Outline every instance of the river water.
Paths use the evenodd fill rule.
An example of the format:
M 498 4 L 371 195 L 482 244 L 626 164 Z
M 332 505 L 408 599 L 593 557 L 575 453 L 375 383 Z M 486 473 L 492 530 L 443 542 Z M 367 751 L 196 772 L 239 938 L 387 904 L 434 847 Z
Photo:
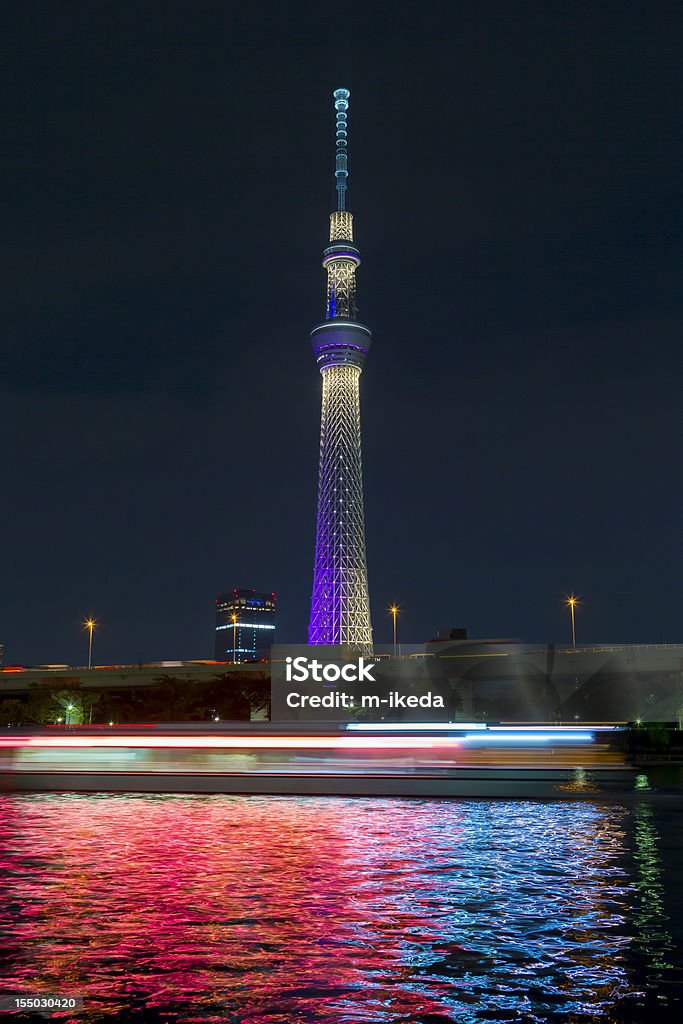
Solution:
M 2 992 L 83 995 L 85 1010 L 64 1014 L 63 1021 L 225 1022 L 232 1024 L 426 1024 L 485 1022 L 673 1021 L 678 1017 L 683 955 L 683 806 L 678 801 L 624 805 L 583 801 L 457 801 L 348 798 L 70 794 L 1 795 L 0 856 L 4 893 L 0 914 L 3 942 Z

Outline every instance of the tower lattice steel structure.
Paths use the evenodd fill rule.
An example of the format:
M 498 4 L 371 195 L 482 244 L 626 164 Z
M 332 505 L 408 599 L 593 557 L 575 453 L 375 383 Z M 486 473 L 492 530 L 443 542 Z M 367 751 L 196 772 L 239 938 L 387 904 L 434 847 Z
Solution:
M 309 635 L 309 644 L 344 644 L 366 651 L 371 651 L 372 639 L 367 574 L 362 481 L 359 380 L 371 341 L 371 331 L 357 320 L 355 272 L 360 263 L 360 253 L 353 243 L 352 214 L 345 209 L 348 172 L 347 131 L 348 89 L 338 89 L 333 93 L 336 116 L 336 170 L 337 210 L 330 215 L 330 243 L 323 253 L 323 266 L 327 271 L 327 296 L 325 320 L 311 331 L 312 346 L 322 377 L 322 400 L 315 564 Z

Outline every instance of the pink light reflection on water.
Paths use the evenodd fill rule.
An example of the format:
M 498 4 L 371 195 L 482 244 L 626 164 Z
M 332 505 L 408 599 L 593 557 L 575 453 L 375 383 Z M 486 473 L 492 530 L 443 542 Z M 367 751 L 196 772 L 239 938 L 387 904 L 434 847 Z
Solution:
M 591 805 L 221 796 L 54 795 L 1 797 L 1 866 L 10 883 L 2 921 L 14 934 L 5 990 L 82 993 L 90 1009 L 73 1020 L 96 1020 L 142 1006 L 178 1022 L 235 1020 L 241 1024 L 414 1022 L 430 1014 L 445 1024 L 463 1013 L 505 1014 L 525 1006 L 524 990 L 512 979 L 517 971 L 546 992 L 547 1007 L 565 1001 L 575 1014 L 586 1000 L 610 1001 L 606 993 L 630 993 L 625 955 L 630 941 L 622 925 L 628 910 L 628 880 L 621 865 L 626 809 Z

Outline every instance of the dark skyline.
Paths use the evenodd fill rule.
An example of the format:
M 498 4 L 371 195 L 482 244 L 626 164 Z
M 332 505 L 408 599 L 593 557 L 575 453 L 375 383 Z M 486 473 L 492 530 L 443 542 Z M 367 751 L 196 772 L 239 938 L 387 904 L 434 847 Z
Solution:
M 214 597 L 236 586 L 277 593 L 280 640 L 304 642 L 312 584 L 320 383 L 307 336 L 325 307 L 321 256 L 334 199 L 332 89 L 350 88 L 349 204 L 363 261 L 358 274 L 360 316 L 373 329 L 373 351 L 361 383 L 368 566 L 375 638 L 390 640 L 389 602 L 401 604 L 403 640 L 423 642 L 440 626 L 468 626 L 472 635 L 562 642 L 570 637 L 564 594 L 578 593 L 577 642 L 680 641 L 680 388 L 682 209 L 680 193 L 681 9 L 677 4 L 510 4 L 486 0 L 455 5 L 374 4 L 344 13 L 311 4 L 15 5 L 0 11 L 6 47 L 3 90 L 5 249 L 0 417 L 3 435 L 0 634 L 8 663 L 83 662 L 88 643 L 78 624 L 88 613 L 97 617 L 96 663 L 212 657 Z

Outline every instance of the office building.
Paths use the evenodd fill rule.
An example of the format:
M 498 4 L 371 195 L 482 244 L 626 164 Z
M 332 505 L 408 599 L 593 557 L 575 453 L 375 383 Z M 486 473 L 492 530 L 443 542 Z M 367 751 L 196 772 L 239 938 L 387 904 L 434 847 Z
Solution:
M 276 597 L 274 593 L 261 593 L 248 589 L 234 589 L 234 591 L 218 596 L 215 601 L 216 614 L 215 631 L 215 661 L 235 663 L 247 662 L 269 658 L 271 646 L 275 638 L 276 608 Z

